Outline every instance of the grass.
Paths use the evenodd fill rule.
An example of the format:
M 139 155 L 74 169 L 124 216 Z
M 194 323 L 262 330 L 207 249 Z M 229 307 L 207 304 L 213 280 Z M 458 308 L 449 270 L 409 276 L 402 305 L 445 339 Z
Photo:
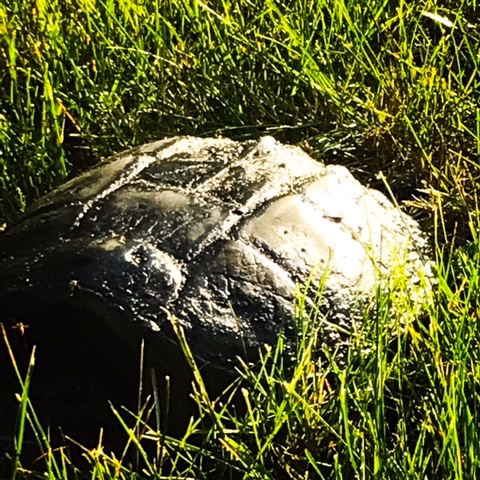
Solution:
M 354 337 L 347 361 L 341 364 L 327 351 L 316 361 L 315 329 L 300 342 L 297 368 L 288 376 L 281 362 L 282 342 L 266 352 L 257 370 L 245 367 L 242 372 L 246 412 L 233 413 L 208 397 L 197 375 L 197 396 L 200 419 L 182 439 L 167 438 L 140 423 L 127 448 L 137 453 L 141 478 L 158 478 L 172 471 L 172 478 L 327 478 L 477 478 L 479 469 L 479 354 L 478 311 L 480 247 L 477 191 L 480 180 L 479 26 L 477 0 L 369 1 L 332 0 L 312 1 L 205 0 L 169 1 L 97 0 L 52 1 L 0 0 L 0 225 L 14 221 L 18 214 L 45 192 L 105 156 L 132 145 L 173 134 L 224 135 L 242 139 L 268 133 L 285 142 L 299 144 L 322 162 L 346 164 L 363 182 L 388 192 L 381 178 L 386 178 L 396 200 L 422 223 L 435 248 L 437 288 L 423 315 L 407 315 L 413 308 L 402 295 L 377 294 L 377 308 L 366 312 L 363 326 Z M 29 371 L 24 378 L 16 448 L 5 469 L 19 479 L 35 476 L 21 469 L 23 428 L 35 428 L 45 454 L 43 465 L 46 478 L 81 478 L 65 451 L 53 452 L 28 400 Z M 90 465 L 82 475 L 91 479 L 137 478 L 134 466 L 99 449 L 84 452 Z M 155 415 L 154 402 L 149 401 L 139 418 Z M 153 457 L 143 450 L 143 441 L 155 445 Z M 404 292 L 401 280 L 394 291 Z
M 322 161 L 347 163 L 365 181 L 380 187 L 376 174 L 383 170 L 394 190 L 404 196 L 417 189 L 432 189 L 421 209 L 431 216 L 435 195 L 443 196 L 447 220 L 465 214 L 474 204 L 472 185 L 479 178 L 478 165 L 480 114 L 478 108 L 478 33 L 475 0 L 447 3 L 370 1 L 363 6 L 348 1 L 258 2 L 250 0 L 203 2 L 198 0 L 157 2 L 75 0 L 71 3 L 17 0 L 0 4 L 0 30 L 2 50 L 0 76 L 0 138 L 3 146 L 0 161 L 2 185 L 0 211 L 4 221 L 10 222 L 21 209 L 68 176 L 82 170 L 102 156 L 151 139 L 179 133 L 210 135 L 219 133 L 240 138 L 269 133 L 291 143 L 301 143 Z
M 19 411 L 20 426 L 29 423 L 42 445 L 44 456 L 36 465 L 37 471 L 45 471 L 48 478 L 63 479 L 206 478 L 310 479 L 377 478 L 476 478 L 480 460 L 478 401 L 480 390 L 478 319 L 469 305 L 479 293 L 479 250 L 469 256 L 460 249 L 449 264 L 438 263 L 436 299 L 425 297 L 423 316 L 405 314 L 412 310 L 410 293 L 404 287 L 406 278 L 401 272 L 390 280 L 389 290 L 379 289 L 374 304 L 365 310 L 365 321 L 352 338 L 349 353 L 340 364 L 329 347 L 321 344 L 323 319 L 313 313 L 302 291 L 297 295 L 298 341 L 296 361 L 292 372 L 285 371 L 282 337 L 275 347 L 265 348 L 260 363 L 254 367 L 243 365 L 240 370 L 241 382 L 234 383 L 218 401 L 210 398 L 181 330 L 176 330 L 195 377 L 195 398 L 199 410 L 182 439 L 167 437 L 147 422 L 155 413 L 155 403 L 148 398 L 137 416 L 113 408 L 113 413 L 125 428 L 128 440 L 123 454 L 115 456 L 104 451 L 100 443 L 97 449 L 83 450 L 87 465 L 80 474 L 66 450 L 53 451 L 27 397 L 31 367 L 27 373 Z M 17 478 L 32 478 L 33 472 L 22 467 L 20 429 L 11 463 Z M 228 408 L 234 395 L 243 397 L 244 407 L 241 411 Z M 134 418 L 135 426 L 126 426 Z

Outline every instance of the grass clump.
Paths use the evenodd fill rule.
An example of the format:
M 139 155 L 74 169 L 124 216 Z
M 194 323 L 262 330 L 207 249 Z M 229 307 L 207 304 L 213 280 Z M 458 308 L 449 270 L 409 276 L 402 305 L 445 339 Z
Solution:
M 445 195 L 444 207 L 449 225 L 452 215 L 464 214 L 475 205 L 471 182 L 479 178 L 476 159 L 479 150 L 478 77 L 478 31 L 473 0 L 455 4 L 428 1 L 391 3 L 373 0 L 361 5 L 349 0 L 328 0 L 317 2 L 197 1 L 137 2 L 98 1 L 50 2 L 18 0 L 0 3 L 1 70 L 0 123 L 2 182 L 0 212 L 7 221 L 52 186 L 103 156 L 131 145 L 172 134 L 224 134 L 242 138 L 267 132 L 289 142 L 301 143 L 320 159 L 349 164 L 365 181 L 381 187 L 375 175 L 382 169 L 399 197 L 408 198 L 419 189 L 428 190 L 416 207 L 429 214 L 434 207 L 433 194 Z

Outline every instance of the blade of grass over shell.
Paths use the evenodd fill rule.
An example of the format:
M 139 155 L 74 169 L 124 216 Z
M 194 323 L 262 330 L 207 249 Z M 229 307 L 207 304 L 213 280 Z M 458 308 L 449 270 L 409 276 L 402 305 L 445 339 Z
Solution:
M 24 379 L 20 371 L 3 323 L 0 323 L 0 327 L 2 332 L 2 338 L 7 350 L 11 363 L 16 375 L 22 392 L 19 398 L 19 410 L 17 416 L 17 431 L 14 439 L 13 450 L 12 478 L 17 478 L 21 469 L 20 461 L 27 425 L 29 425 L 37 441 L 39 447 L 43 455 L 47 455 L 47 467 L 49 472 L 56 475 L 60 479 L 60 468 L 56 460 L 51 454 L 51 449 L 49 444 L 48 437 L 42 427 L 28 396 L 35 362 L 35 347 L 32 348 L 26 374 Z
M 22 392 L 18 399 L 20 402 L 17 418 L 16 434 L 14 442 L 14 470 L 12 473 L 12 479 L 17 478 L 17 469 L 19 468 L 22 451 L 26 425 L 28 402 L 28 397 L 29 389 L 33 372 L 33 368 L 35 361 L 35 350 L 33 347 L 31 354 L 26 375 L 22 387 Z M 5 333 L 4 329 L 2 327 L 3 333 Z M 6 340 L 6 336 L 4 336 L 4 340 Z

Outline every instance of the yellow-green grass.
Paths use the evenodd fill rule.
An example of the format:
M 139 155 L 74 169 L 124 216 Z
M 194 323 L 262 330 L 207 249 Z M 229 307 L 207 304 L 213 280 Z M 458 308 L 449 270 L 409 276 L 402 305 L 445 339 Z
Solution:
M 480 252 L 467 252 L 459 249 L 448 264 L 439 261 L 434 294 L 425 298 L 423 315 L 419 315 L 407 289 L 403 271 L 396 272 L 389 281 L 389 289 L 379 289 L 375 301 L 366 309 L 363 322 L 352 335 L 349 352 L 339 362 L 332 346 L 322 345 L 322 320 L 300 290 L 297 295 L 298 341 L 295 367 L 287 372 L 283 363 L 283 339 L 275 346 L 265 348 L 259 365 L 240 367 L 241 383 L 236 382 L 218 400 L 210 397 L 181 330 L 177 328 L 177 335 L 194 372 L 195 398 L 198 408 L 183 438 L 168 437 L 155 427 L 156 405 L 152 399 L 142 399 L 140 411 L 135 415 L 115 406 L 111 412 L 125 428 L 125 451 L 113 454 L 102 447 L 101 439 L 96 449 L 83 449 L 84 461 L 80 467 L 71 459 L 72 441 L 68 449 L 55 449 L 49 444 L 47 431 L 28 400 L 28 387 L 33 368 L 18 373 L 25 376 L 19 396 L 19 426 L 12 453 L 4 465 L 4 474 L 16 478 L 95 479 L 172 478 L 212 479 L 223 478 L 287 479 L 402 478 L 476 478 L 480 462 L 479 421 L 480 388 L 478 314 L 472 307 L 480 294 L 479 275 Z M 22 460 L 22 440 L 26 427 L 33 430 L 44 456 L 32 466 Z M 243 397 L 243 408 L 234 410 L 231 401 L 234 395 Z
M 441 201 L 449 229 L 460 214 L 465 216 L 475 205 L 473 188 L 478 178 L 479 127 L 478 48 L 480 37 L 476 1 L 446 2 L 315 0 L 306 1 L 94 0 L 53 1 L 3 0 L 0 4 L 0 111 L 1 171 L 0 221 L 11 221 L 20 210 L 65 178 L 106 155 L 131 145 L 173 134 L 225 135 L 244 137 L 270 133 L 287 142 L 301 143 L 322 161 L 347 163 L 366 182 L 382 186 L 375 174 L 383 170 L 395 191 L 406 197 L 416 188 L 426 189 L 420 208 L 432 216 Z

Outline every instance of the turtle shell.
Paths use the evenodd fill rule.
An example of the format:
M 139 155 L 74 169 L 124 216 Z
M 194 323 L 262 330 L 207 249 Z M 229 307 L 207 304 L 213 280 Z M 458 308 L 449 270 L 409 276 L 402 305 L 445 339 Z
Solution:
M 104 400 L 120 385 L 123 394 L 126 379 L 135 377 L 130 350 L 146 337 L 151 362 L 168 376 L 189 377 L 181 368 L 178 341 L 170 319 L 175 316 L 197 361 L 211 372 L 233 372 L 236 358 L 256 359 L 261 346 L 274 343 L 282 330 L 293 355 L 296 317 L 294 294 L 308 279 L 314 298 L 319 288 L 323 291 L 323 315 L 315 316 L 315 321 L 325 321 L 324 340 L 335 344 L 352 325 L 359 296 L 370 296 L 380 276 L 389 274 L 399 262 L 408 263 L 412 282 L 428 271 L 427 244 L 415 221 L 396 208 L 381 193 L 364 187 L 343 167 L 318 163 L 298 148 L 282 145 L 269 136 L 256 141 L 237 142 L 224 138 L 175 137 L 148 144 L 110 158 L 46 196 L 0 236 L 0 300 L 2 321 L 40 346 L 49 360 L 36 376 L 46 385 L 39 396 L 52 405 L 53 392 L 78 370 L 78 382 L 87 385 L 75 395 L 63 396 L 53 410 L 60 411 L 78 398 L 91 398 L 100 389 Z M 100 410 L 94 402 L 83 417 L 90 419 Z M 93 388 L 91 378 L 95 372 L 100 380 Z M 106 364 L 116 364 L 116 369 L 100 370 Z M 18 338 L 13 342 L 21 346 L 26 339 Z M 58 380 L 52 382 L 53 369 Z
M 227 363 L 238 355 L 255 354 L 259 346 L 274 342 L 281 328 L 289 334 L 293 332 L 295 286 L 304 283 L 313 270 L 326 275 L 325 296 L 329 297 L 330 313 L 347 326 L 353 295 L 373 289 L 379 268 L 388 269 L 392 257 L 425 250 L 425 242 L 415 222 L 392 205 L 381 193 L 361 186 L 343 166 L 326 166 L 312 159 L 298 148 L 283 146 L 270 137 L 241 143 L 223 138 L 210 139 L 181 137 L 154 142 L 115 156 L 59 188 L 32 207 L 22 220 L 0 236 L 0 302 L 6 316 L 43 308 L 49 304 L 76 305 L 95 314 L 126 339 L 149 335 L 155 356 L 155 341 L 177 343 L 167 318 L 168 311 L 177 318 L 196 357 L 208 363 Z

